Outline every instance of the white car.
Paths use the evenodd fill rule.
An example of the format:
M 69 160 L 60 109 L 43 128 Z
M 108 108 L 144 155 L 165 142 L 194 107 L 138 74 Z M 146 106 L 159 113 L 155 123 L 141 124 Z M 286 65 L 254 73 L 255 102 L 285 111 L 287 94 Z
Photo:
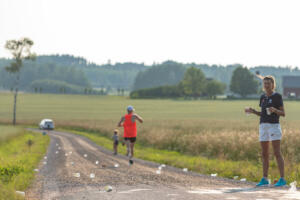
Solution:
M 53 130 L 55 126 L 54 125 L 54 124 L 53 120 L 49 119 L 44 119 L 40 122 L 39 127 L 41 130 Z

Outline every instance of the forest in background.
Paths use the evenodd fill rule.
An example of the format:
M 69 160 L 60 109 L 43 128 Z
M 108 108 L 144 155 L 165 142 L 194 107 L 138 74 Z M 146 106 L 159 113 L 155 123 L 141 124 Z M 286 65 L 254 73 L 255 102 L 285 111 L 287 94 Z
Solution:
M 63 92 L 64 88 L 71 88 L 85 92 L 89 91 L 93 87 L 107 92 L 112 91 L 123 90 L 130 91 L 139 89 L 150 88 L 161 86 L 178 84 L 182 79 L 187 68 L 194 67 L 202 70 L 206 78 L 212 78 L 227 85 L 226 92 L 229 92 L 229 86 L 232 74 L 235 69 L 241 65 L 237 64 L 222 66 L 224 65 L 213 65 L 189 63 L 180 63 L 172 61 L 167 61 L 159 64 L 155 64 L 148 66 L 142 63 L 132 63 L 134 62 L 97 65 L 81 57 L 76 57 L 69 55 L 44 55 L 39 57 L 34 61 L 26 61 L 21 72 L 21 90 L 28 91 L 32 91 L 41 90 L 37 85 L 43 83 L 43 87 L 48 85 L 55 86 L 53 92 Z M 252 73 L 258 71 L 263 75 L 272 75 L 276 77 L 278 84 L 278 90 L 281 91 L 281 77 L 287 75 L 300 75 L 300 71 L 297 67 L 295 68 L 275 66 L 259 66 L 249 68 Z M 8 90 L 12 88 L 14 81 L 13 77 L 5 71 L 5 67 L 9 64 L 11 60 L 2 58 L 0 61 L 0 87 Z

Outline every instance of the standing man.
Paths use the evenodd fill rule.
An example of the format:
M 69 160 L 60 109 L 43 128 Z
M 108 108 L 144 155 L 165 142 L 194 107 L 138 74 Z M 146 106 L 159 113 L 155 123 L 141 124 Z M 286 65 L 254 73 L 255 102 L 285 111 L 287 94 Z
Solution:
M 124 138 L 127 148 L 127 156 L 129 156 L 129 164 L 133 165 L 133 161 L 132 159 L 134 155 L 134 145 L 136 141 L 137 133 L 136 120 L 137 120 L 141 123 L 143 123 L 143 119 L 138 115 L 135 112 L 134 114 L 134 110 L 133 106 L 128 106 L 127 109 L 127 114 L 121 118 L 121 119 L 118 125 L 120 127 L 124 126 Z
M 276 84 L 274 76 L 267 76 L 263 78 L 264 94 L 261 96 L 259 104 L 261 108 L 261 111 L 257 111 L 252 108 L 247 108 L 245 111 L 248 113 L 252 113 L 260 117 L 259 135 L 259 139 L 261 144 L 262 153 L 263 171 L 263 177 L 257 186 L 262 186 L 269 185 L 268 177 L 269 161 L 269 144 L 271 141 L 273 148 L 274 154 L 276 158 L 281 179 L 274 185 L 278 187 L 286 185 L 286 181 L 284 177 L 284 161 L 281 152 L 280 143 L 281 145 L 282 132 L 279 120 L 279 118 L 285 116 L 285 112 L 282 97 L 279 93 L 275 92 Z

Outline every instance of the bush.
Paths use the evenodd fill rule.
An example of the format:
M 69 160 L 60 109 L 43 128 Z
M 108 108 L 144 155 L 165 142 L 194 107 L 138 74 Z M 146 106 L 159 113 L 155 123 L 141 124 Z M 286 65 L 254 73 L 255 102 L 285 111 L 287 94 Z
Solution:
M 180 86 L 162 86 L 160 87 L 150 88 L 137 90 L 130 93 L 130 97 L 133 98 L 174 98 L 182 96 L 182 93 L 179 87 Z

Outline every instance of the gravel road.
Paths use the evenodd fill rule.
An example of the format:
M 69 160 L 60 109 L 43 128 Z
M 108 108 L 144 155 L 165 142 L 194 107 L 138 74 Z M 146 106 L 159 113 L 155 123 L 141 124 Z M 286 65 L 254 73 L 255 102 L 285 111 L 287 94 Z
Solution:
M 51 131 L 49 133 L 51 140 L 47 154 L 41 163 L 35 181 L 31 187 L 26 193 L 26 200 L 99 200 L 111 200 L 115 199 L 122 200 L 188 200 L 203 199 L 207 200 L 216 199 L 234 200 L 241 199 L 255 199 L 259 200 L 276 199 L 300 199 L 300 192 L 289 192 L 288 188 L 282 189 L 277 189 L 270 187 L 259 189 L 252 183 L 207 176 L 191 172 L 183 172 L 183 170 L 167 166 L 161 170 L 161 174 L 156 173 L 160 164 L 150 162 L 136 159 L 134 166 L 129 166 L 127 157 L 121 155 L 113 156 L 111 152 L 106 150 L 87 139 L 77 135 L 63 132 Z M 107 186 L 112 186 L 112 192 L 106 192 Z

